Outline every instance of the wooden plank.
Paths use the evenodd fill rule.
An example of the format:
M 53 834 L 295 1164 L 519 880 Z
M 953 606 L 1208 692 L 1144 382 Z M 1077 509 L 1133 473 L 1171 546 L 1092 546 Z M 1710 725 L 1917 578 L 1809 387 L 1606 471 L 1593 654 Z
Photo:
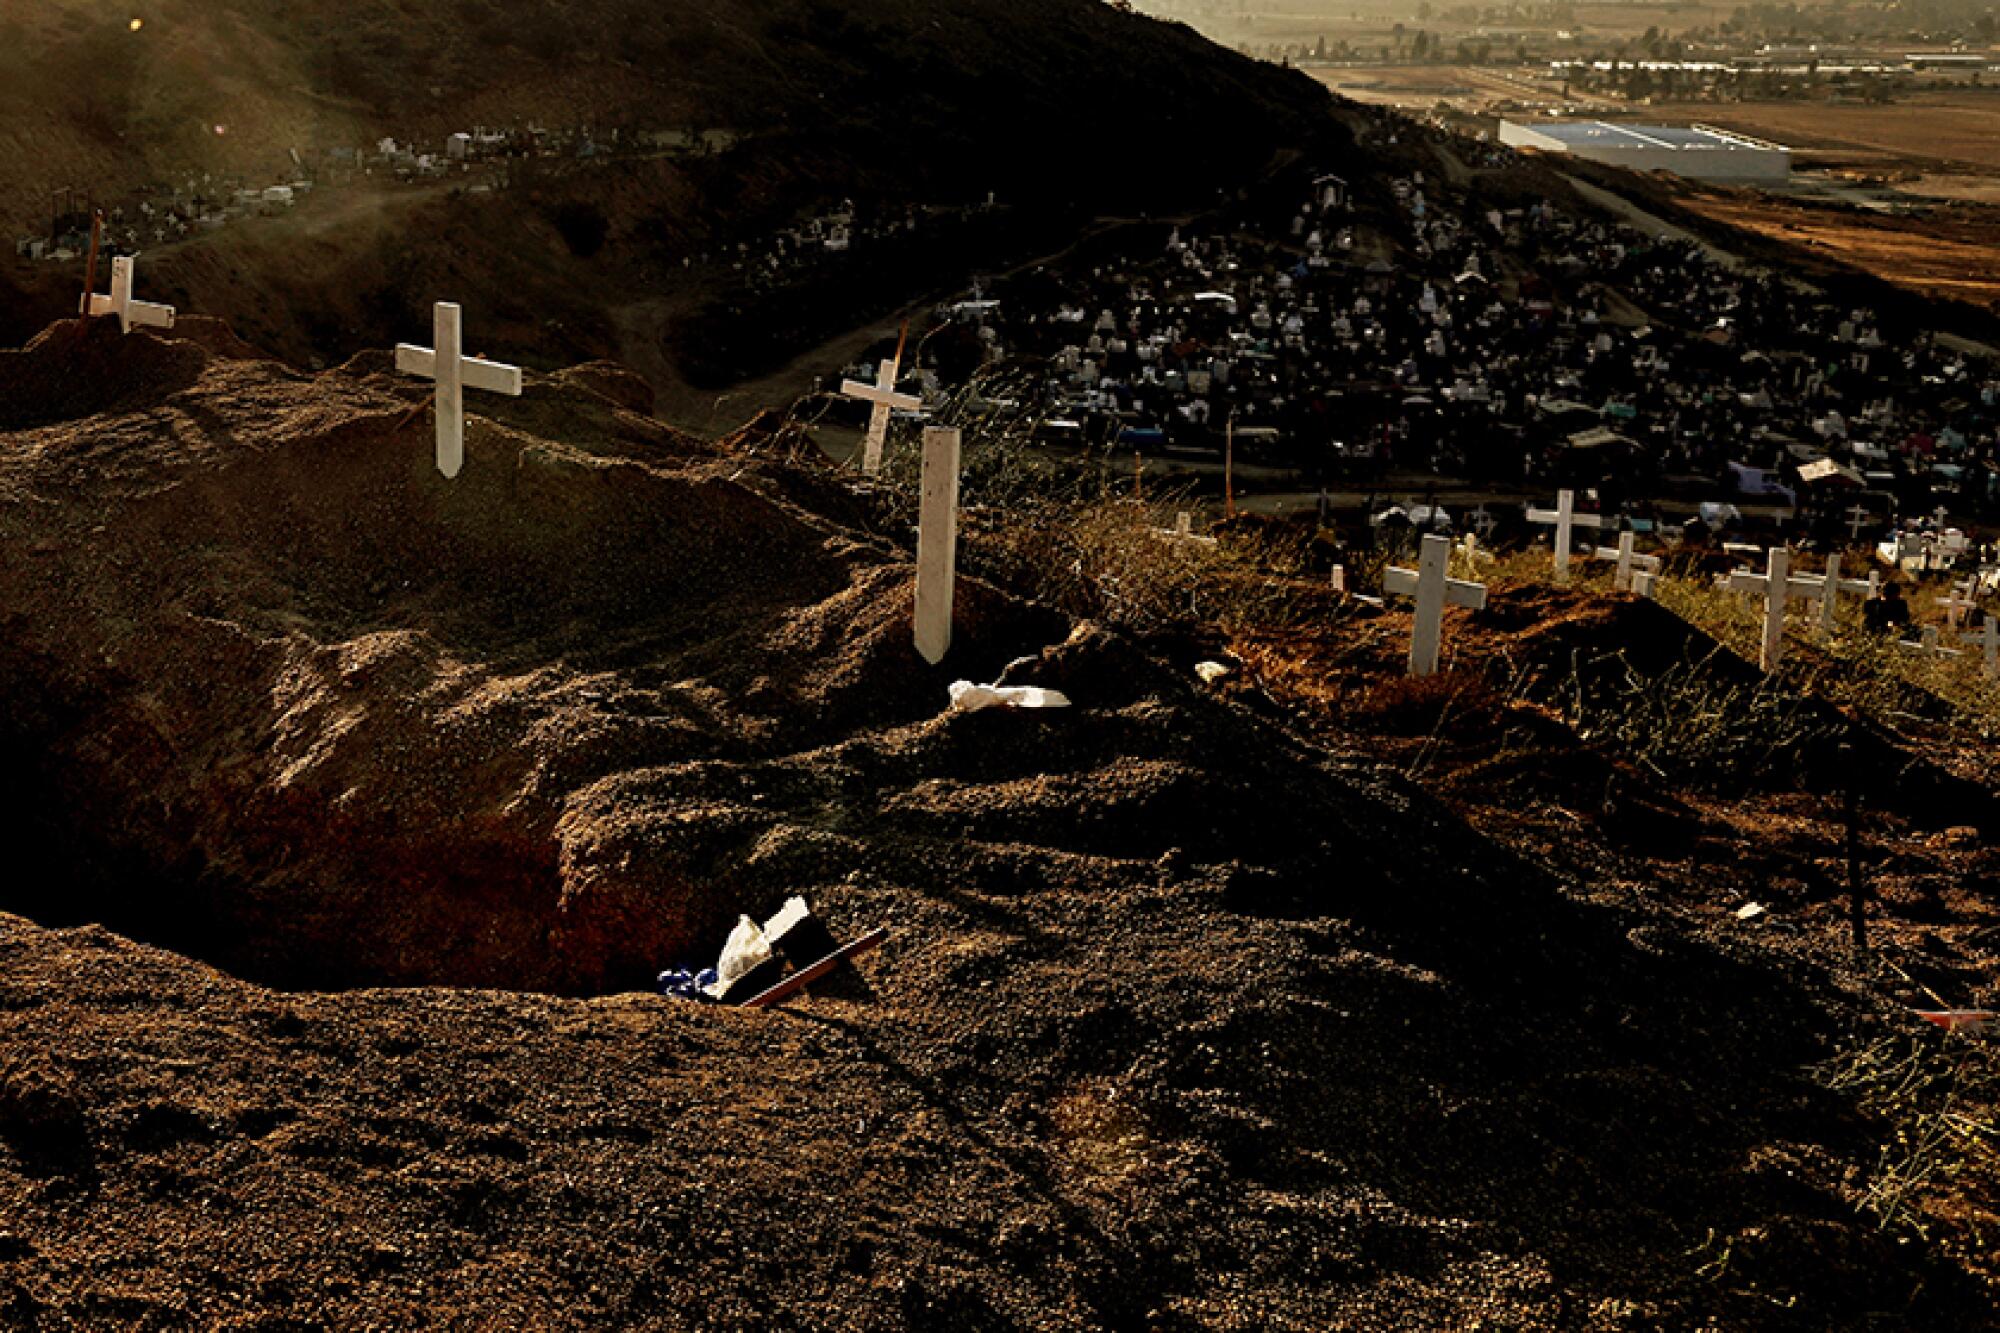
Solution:
M 871 951 L 886 940 L 888 933 L 885 928 L 878 928 L 841 947 L 833 953 L 742 1003 L 744 1008 L 764 1008 L 779 1004 L 830 973 L 841 964 Z

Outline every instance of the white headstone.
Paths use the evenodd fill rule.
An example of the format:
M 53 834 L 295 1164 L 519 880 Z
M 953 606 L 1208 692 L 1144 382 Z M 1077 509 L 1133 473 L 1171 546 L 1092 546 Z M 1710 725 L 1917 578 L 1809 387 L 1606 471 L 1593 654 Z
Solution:
M 135 257 L 114 257 L 111 264 L 111 289 L 109 297 L 87 292 L 80 305 L 81 312 L 92 317 L 115 315 L 119 318 L 122 332 L 128 334 L 134 325 L 169 328 L 175 324 L 176 312 L 174 307 L 134 300 L 133 294 L 135 275 Z
M 514 396 L 522 394 L 522 372 L 518 367 L 462 355 L 462 313 L 459 305 L 440 302 L 434 307 L 434 350 L 400 343 L 395 350 L 398 371 L 434 380 L 437 386 L 435 403 L 437 468 L 447 478 L 455 478 L 462 468 L 464 436 L 464 390 L 468 388 Z
M 933 427 L 924 429 L 918 552 L 915 597 L 914 638 L 918 652 L 933 666 L 942 661 L 951 644 L 955 574 L 956 520 L 960 476 L 961 432 L 956 428 Z
M 1526 517 L 1531 522 L 1541 524 L 1554 524 L 1554 569 L 1556 583 L 1567 586 L 1569 579 L 1571 548 L 1571 530 L 1574 525 L 1601 529 L 1606 521 L 1599 515 L 1574 513 L 1574 492 L 1566 489 L 1559 491 L 1556 510 L 1529 508 Z
M 850 380 L 843 381 L 841 392 L 844 396 L 873 403 L 862 459 L 862 470 L 865 475 L 874 475 L 880 470 L 886 435 L 892 411 L 897 408 L 913 411 L 921 407 L 921 400 L 913 396 L 897 393 L 894 388 L 899 373 L 897 361 L 881 361 L 878 366 L 878 378 L 873 386 Z
M 1423 537 L 1418 570 L 1392 566 L 1384 570 L 1382 587 L 1385 593 L 1415 598 L 1408 674 L 1420 677 L 1436 674 L 1439 659 L 1443 612 L 1447 604 L 1482 610 L 1486 604 L 1487 590 L 1483 584 L 1450 579 L 1447 572 L 1453 544 L 1448 537 L 1434 534 Z

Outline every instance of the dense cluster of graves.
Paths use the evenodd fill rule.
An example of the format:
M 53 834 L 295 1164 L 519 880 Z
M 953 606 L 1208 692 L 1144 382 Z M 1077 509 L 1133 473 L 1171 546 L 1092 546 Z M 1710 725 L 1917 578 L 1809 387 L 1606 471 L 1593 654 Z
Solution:
M 1359 190 L 1328 174 L 1277 207 L 1239 206 L 1173 229 L 1161 242 L 1073 271 L 1037 271 L 943 308 L 941 317 L 967 325 L 987 364 L 1039 367 L 1046 436 L 1090 445 L 1218 457 L 1232 441 L 1237 457 L 1278 462 L 1317 482 L 1430 475 L 1516 488 L 1592 486 L 1611 510 L 1644 496 L 1704 499 L 1781 519 L 1788 534 L 1850 535 L 1857 505 L 1885 530 L 1902 515 L 1930 527 L 1940 506 L 1956 516 L 1986 515 L 2000 498 L 2000 368 L 1921 329 L 1893 328 L 1877 311 L 1844 307 L 1797 281 L 1740 266 L 1690 239 L 1669 239 L 1545 200 L 1505 207 L 1478 200 L 1475 175 L 1457 183 L 1418 168 Z

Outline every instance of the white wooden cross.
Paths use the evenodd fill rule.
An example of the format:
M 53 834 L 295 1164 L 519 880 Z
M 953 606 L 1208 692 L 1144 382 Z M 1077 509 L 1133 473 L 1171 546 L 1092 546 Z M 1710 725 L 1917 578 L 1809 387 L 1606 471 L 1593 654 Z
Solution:
M 109 297 L 87 292 L 81 300 L 80 311 L 91 318 L 114 314 L 119 318 L 122 332 L 128 334 L 134 325 L 168 328 L 174 327 L 176 316 L 175 307 L 135 300 L 133 294 L 135 271 L 135 257 L 114 257 L 111 266 L 111 287 Z
M 1948 625 L 1954 628 L 1958 627 L 1967 612 L 1975 608 L 1976 579 L 1968 579 L 1951 584 L 1949 595 L 1941 604 L 1946 613 Z
M 1872 570 L 1867 581 L 1840 578 L 1842 555 L 1837 551 L 1828 555 L 1824 574 L 1817 576 L 1793 576 L 1791 582 L 1795 587 L 1806 586 L 1815 592 L 1820 603 L 1819 626 L 1823 633 L 1832 634 L 1837 626 L 1838 597 L 1843 593 L 1869 598 L 1875 597 L 1880 585 L 1880 574 Z
M 1988 679 L 2000 680 L 2000 618 L 1989 614 L 1983 620 L 1979 629 L 1975 631 L 1964 631 L 1961 636 L 1969 642 L 1976 644 L 1982 651 L 1984 673 Z
M 1177 511 L 1175 528 L 1169 529 L 1154 529 L 1156 533 L 1165 539 L 1198 545 L 1213 546 L 1217 545 L 1217 539 L 1213 537 L 1197 534 L 1192 530 L 1192 514 L 1187 511 Z
M 1944 647 L 1940 630 L 1936 625 L 1923 626 L 1920 641 L 1902 640 L 1901 647 L 1935 659 L 1962 655 L 1958 650 Z
M 1745 570 L 1734 571 L 1729 577 L 1730 590 L 1761 592 L 1765 599 L 1765 616 L 1760 656 L 1761 669 L 1767 674 L 1775 674 L 1782 656 L 1785 609 L 1789 598 L 1810 596 L 1818 591 L 1817 581 L 1790 578 L 1791 552 L 1786 547 L 1769 549 L 1767 573 L 1761 575 Z
M 1438 666 L 1443 612 L 1447 603 L 1476 610 L 1485 608 L 1488 590 L 1481 584 L 1447 577 L 1452 545 L 1450 538 L 1434 534 L 1423 537 L 1418 570 L 1392 566 L 1384 570 L 1382 584 L 1384 592 L 1416 599 L 1408 674 L 1419 677 L 1434 675 Z
M 1857 543 L 1862 528 L 1872 525 L 1873 517 L 1868 510 L 1861 506 L 1857 505 L 1850 508 L 1847 515 L 1851 543 Z
M 522 372 L 518 367 L 462 355 L 462 317 L 459 305 L 439 302 L 434 307 L 434 350 L 401 343 L 396 348 L 397 371 L 435 380 L 436 464 L 445 478 L 455 478 L 462 468 L 464 440 L 464 389 L 469 388 L 519 397 L 522 392 Z
M 1541 524 L 1554 524 L 1554 566 L 1555 580 L 1560 586 L 1569 583 L 1572 526 L 1602 528 L 1606 521 L 1602 516 L 1590 514 L 1577 514 L 1574 510 L 1574 493 L 1569 489 L 1559 491 L 1556 510 L 1529 508 L 1525 517 L 1531 522 Z
M 915 646 L 922 657 L 934 666 L 942 661 L 951 644 L 955 579 L 956 530 L 961 454 L 961 433 L 958 428 L 931 427 L 924 430 L 914 624 Z
M 1636 573 L 1641 572 L 1657 577 L 1661 567 L 1659 556 L 1636 554 L 1634 550 L 1635 534 L 1628 530 L 1620 533 L 1616 548 L 1596 547 L 1594 553 L 1597 558 L 1616 561 L 1614 588 L 1620 591 L 1637 591 L 1634 582 Z M 1646 591 L 1643 595 L 1650 595 L 1650 580 Z
M 923 406 L 920 398 L 895 392 L 895 385 L 898 375 L 898 362 L 885 360 L 879 363 L 877 381 L 873 386 L 849 379 L 843 381 L 841 392 L 843 396 L 873 403 L 862 459 L 862 471 L 866 476 L 879 473 L 892 410 L 899 408 L 913 412 Z

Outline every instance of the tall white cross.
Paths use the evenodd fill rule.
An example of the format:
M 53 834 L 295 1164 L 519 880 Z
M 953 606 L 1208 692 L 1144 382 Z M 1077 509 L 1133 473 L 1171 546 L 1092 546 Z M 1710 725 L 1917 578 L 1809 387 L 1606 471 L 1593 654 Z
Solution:
M 1634 550 L 1635 534 L 1628 530 L 1620 533 L 1616 548 L 1596 547 L 1594 553 L 1597 558 L 1616 561 L 1614 588 L 1620 591 L 1636 591 L 1634 580 L 1637 571 L 1656 577 L 1662 567 L 1659 556 L 1636 554 Z M 1644 595 L 1650 595 L 1650 582 L 1647 591 Z
M 942 661 L 951 644 L 955 579 L 956 527 L 961 461 L 961 431 L 956 428 L 933 427 L 924 429 L 914 625 L 915 646 L 926 661 L 934 665 Z
M 1985 617 L 1977 631 L 1964 631 L 1963 637 L 1968 641 L 1977 645 L 1982 651 L 1984 672 L 1988 679 L 2000 679 L 2000 618 L 1990 614 Z
M 1735 571 L 1729 577 L 1730 590 L 1761 592 L 1765 599 L 1765 615 L 1760 655 L 1760 667 L 1767 674 L 1775 674 L 1782 656 L 1785 609 L 1789 598 L 1810 596 L 1818 591 L 1816 581 L 1795 580 L 1790 577 L 1791 553 L 1786 547 L 1769 549 L 1767 573 L 1760 575 L 1744 570 Z
M 175 307 L 135 300 L 133 294 L 135 271 L 135 257 L 124 256 L 112 259 L 110 296 L 85 293 L 80 305 L 81 312 L 91 317 L 115 315 L 119 318 L 122 332 L 128 334 L 134 325 L 168 328 L 174 327 L 176 316 Z
M 1554 524 L 1554 567 L 1555 581 L 1562 586 L 1569 582 L 1572 526 L 1603 528 L 1606 520 L 1598 515 L 1574 513 L 1574 492 L 1565 488 L 1559 492 L 1556 509 L 1552 511 L 1529 507 L 1526 516 L 1529 522 L 1541 524 Z
M 862 470 L 865 475 L 873 475 L 879 472 L 892 411 L 898 408 L 913 411 L 921 407 L 921 399 L 894 391 L 899 369 L 896 361 L 881 361 L 878 366 L 878 377 L 874 386 L 851 380 L 844 380 L 841 391 L 843 396 L 873 403 L 862 459 Z
M 455 478 L 462 468 L 464 439 L 464 389 L 469 388 L 515 396 L 522 394 L 522 372 L 518 367 L 462 355 L 461 308 L 453 303 L 436 303 L 434 310 L 434 350 L 406 344 L 396 346 L 396 363 L 398 371 L 435 380 L 436 464 L 445 478 Z
M 1392 566 L 1383 571 L 1382 586 L 1385 593 L 1415 598 L 1408 674 L 1419 677 L 1434 675 L 1438 667 L 1443 612 L 1447 603 L 1476 610 L 1485 608 L 1488 590 L 1481 584 L 1448 578 L 1448 568 L 1453 544 L 1448 537 L 1434 534 L 1423 537 L 1418 570 Z

